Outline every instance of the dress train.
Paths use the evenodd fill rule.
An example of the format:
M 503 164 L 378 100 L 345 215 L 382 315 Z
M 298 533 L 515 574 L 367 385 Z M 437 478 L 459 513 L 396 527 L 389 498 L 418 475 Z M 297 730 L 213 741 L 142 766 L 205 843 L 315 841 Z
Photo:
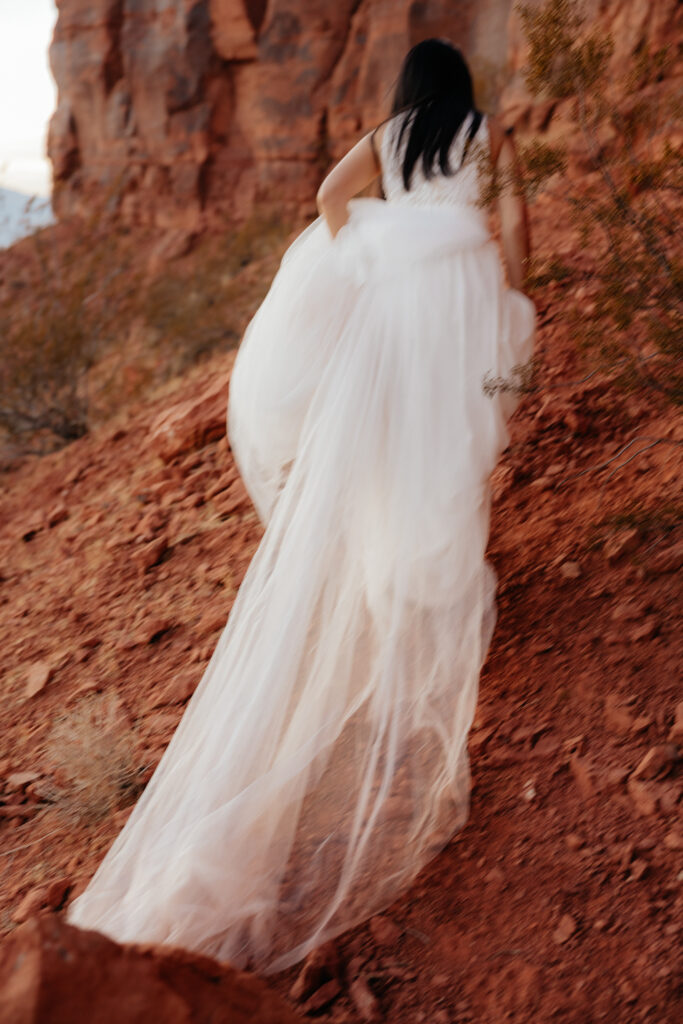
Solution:
M 67 920 L 125 941 L 165 942 L 270 973 L 289 966 L 323 941 L 387 906 L 467 819 L 470 783 L 466 741 L 476 705 L 478 678 L 495 622 L 495 578 L 484 558 L 489 526 L 489 476 L 508 439 L 506 421 L 516 401 L 512 393 L 484 394 L 485 376 L 506 377 L 531 355 L 536 312 L 529 298 L 505 286 L 500 259 L 481 212 L 468 206 L 419 208 L 363 199 L 352 202 L 350 221 L 333 241 L 323 221 L 317 221 L 292 244 L 241 345 L 231 379 L 227 426 L 233 453 L 266 530 L 209 664 L 148 786 L 88 886 L 69 908 Z

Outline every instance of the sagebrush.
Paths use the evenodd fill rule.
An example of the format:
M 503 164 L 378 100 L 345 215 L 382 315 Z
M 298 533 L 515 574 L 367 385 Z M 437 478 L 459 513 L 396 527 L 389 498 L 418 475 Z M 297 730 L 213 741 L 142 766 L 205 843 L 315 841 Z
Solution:
M 521 189 L 530 201 L 542 186 L 550 189 L 578 234 L 577 251 L 593 263 L 582 277 L 590 283 L 590 296 L 574 303 L 569 313 L 572 329 L 589 364 L 605 373 L 620 387 L 657 395 L 678 405 L 683 401 L 682 339 L 683 331 L 683 271 L 677 237 L 677 211 L 683 189 L 683 155 L 669 139 L 682 111 L 680 97 L 662 83 L 676 70 L 677 43 L 655 49 L 641 46 L 624 75 L 616 77 L 610 61 L 615 41 L 590 28 L 577 0 L 548 0 L 540 5 L 518 4 L 529 51 L 524 79 L 535 103 L 568 103 L 574 127 L 572 160 L 584 173 L 568 175 L 569 154 L 565 143 L 537 139 L 518 143 L 519 167 L 504 176 L 488 168 L 481 202 L 487 203 L 506 189 Z M 577 271 L 552 253 L 530 259 L 526 279 L 530 290 L 553 281 L 567 285 Z

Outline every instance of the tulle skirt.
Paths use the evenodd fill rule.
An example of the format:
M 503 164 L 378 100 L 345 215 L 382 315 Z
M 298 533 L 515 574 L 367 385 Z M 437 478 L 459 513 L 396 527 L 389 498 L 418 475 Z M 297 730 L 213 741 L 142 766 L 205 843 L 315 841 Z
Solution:
M 387 906 L 467 820 L 470 787 L 467 739 L 475 708 L 479 675 L 495 622 L 495 578 L 484 557 L 489 527 L 489 476 L 508 439 L 506 422 L 516 402 L 515 392 L 486 393 L 485 378 L 507 378 L 531 356 L 535 323 L 532 301 L 505 285 L 500 259 L 481 212 L 471 207 L 420 207 L 363 199 L 352 202 L 350 220 L 333 241 L 324 222 L 317 220 L 289 248 L 266 298 L 246 332 L 232 372 L 227 429 L 235 458 L 266 530 L 210 662 L 147 788 L 88 886 L 69 908 L 68 921 L 104 932 L 117 940 L 170 943 L 268 973 L 287 967 L 323 941 Z

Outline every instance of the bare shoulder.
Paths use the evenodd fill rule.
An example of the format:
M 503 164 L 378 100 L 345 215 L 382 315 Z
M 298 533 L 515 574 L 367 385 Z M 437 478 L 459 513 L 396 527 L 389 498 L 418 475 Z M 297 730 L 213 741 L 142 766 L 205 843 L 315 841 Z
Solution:
M 378 152 L 380 153 L 385 132 L 387 131 L 388 120 L 386 120 L 377 125 L 377 126 L 371 133 L 373 140 L 373 142 Z
M 380 172 L 382 168 L 381 161 L 381 156 L 383 149 L 383 145 L 384 137 L 389 125 L 391 118 L 389 118 L 379 123 L 369 134 L 369 135 L 378 169 Z
M 378 124 L 373 133 L 379 146 L 386 130 L 387 125 L 388 121 L 383 121 Z

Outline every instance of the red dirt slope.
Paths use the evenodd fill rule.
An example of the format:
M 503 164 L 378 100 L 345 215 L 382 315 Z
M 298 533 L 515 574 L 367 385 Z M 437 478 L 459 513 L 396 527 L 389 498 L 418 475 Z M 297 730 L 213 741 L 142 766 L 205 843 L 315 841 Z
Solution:
M 499 621 L 482 681 L 479 711 L 471 737 L 474 789 L 469 825 L 384 916 L 358 928 L 306 967 L 275 979 L 276 988 L 324 1021 L 386 1020 L 396 1024 L 496 1024 L 500 1022 L 678 1022 L 683 1010 L 680 973 L 683 699 L 680 683 L 679 576 L 678 448 L 662 442 L 609 476 L 616 463 L 594 473 L 581 472 L 610 458 L 636 436 L 681 440 L 672 412 L 648 400 L 623 396 L 595 377 L 582 382 L 562 312 L 592 287 L 582 276 L 582 255 L 548 206 L 532 208 L 536 243 L 571 259 L 576 277 L 564 292 L 552 284 L 536 292 L 543 388 L 525 399 L 515 417 L 512 443 L 495 475 L 495 501 L 490 556 L 499 576 Z M 119 807 L 94 824 L 64 820 L 59 771 L 46 749 L 55 718 L 99 690 L 114 696 L 117 722 L 133 729 L 130 742 L 138 783 L 150 776 L 213 649 L 261 531 L 220 434 L 232 355 L 216 357 L 147 404 L 122 413 L 120 421 L 41 459 L 29 459 L 4 471 L 0 501 L 0 666 L 4 679 L 0 758 L 0 924 L 5 933 L 36 911 L 59 913 L 86 882 L 124 821 L 137 789 L 124 790 Z M 172 431 L 154 435 L 160 418 L 183 402 Z

